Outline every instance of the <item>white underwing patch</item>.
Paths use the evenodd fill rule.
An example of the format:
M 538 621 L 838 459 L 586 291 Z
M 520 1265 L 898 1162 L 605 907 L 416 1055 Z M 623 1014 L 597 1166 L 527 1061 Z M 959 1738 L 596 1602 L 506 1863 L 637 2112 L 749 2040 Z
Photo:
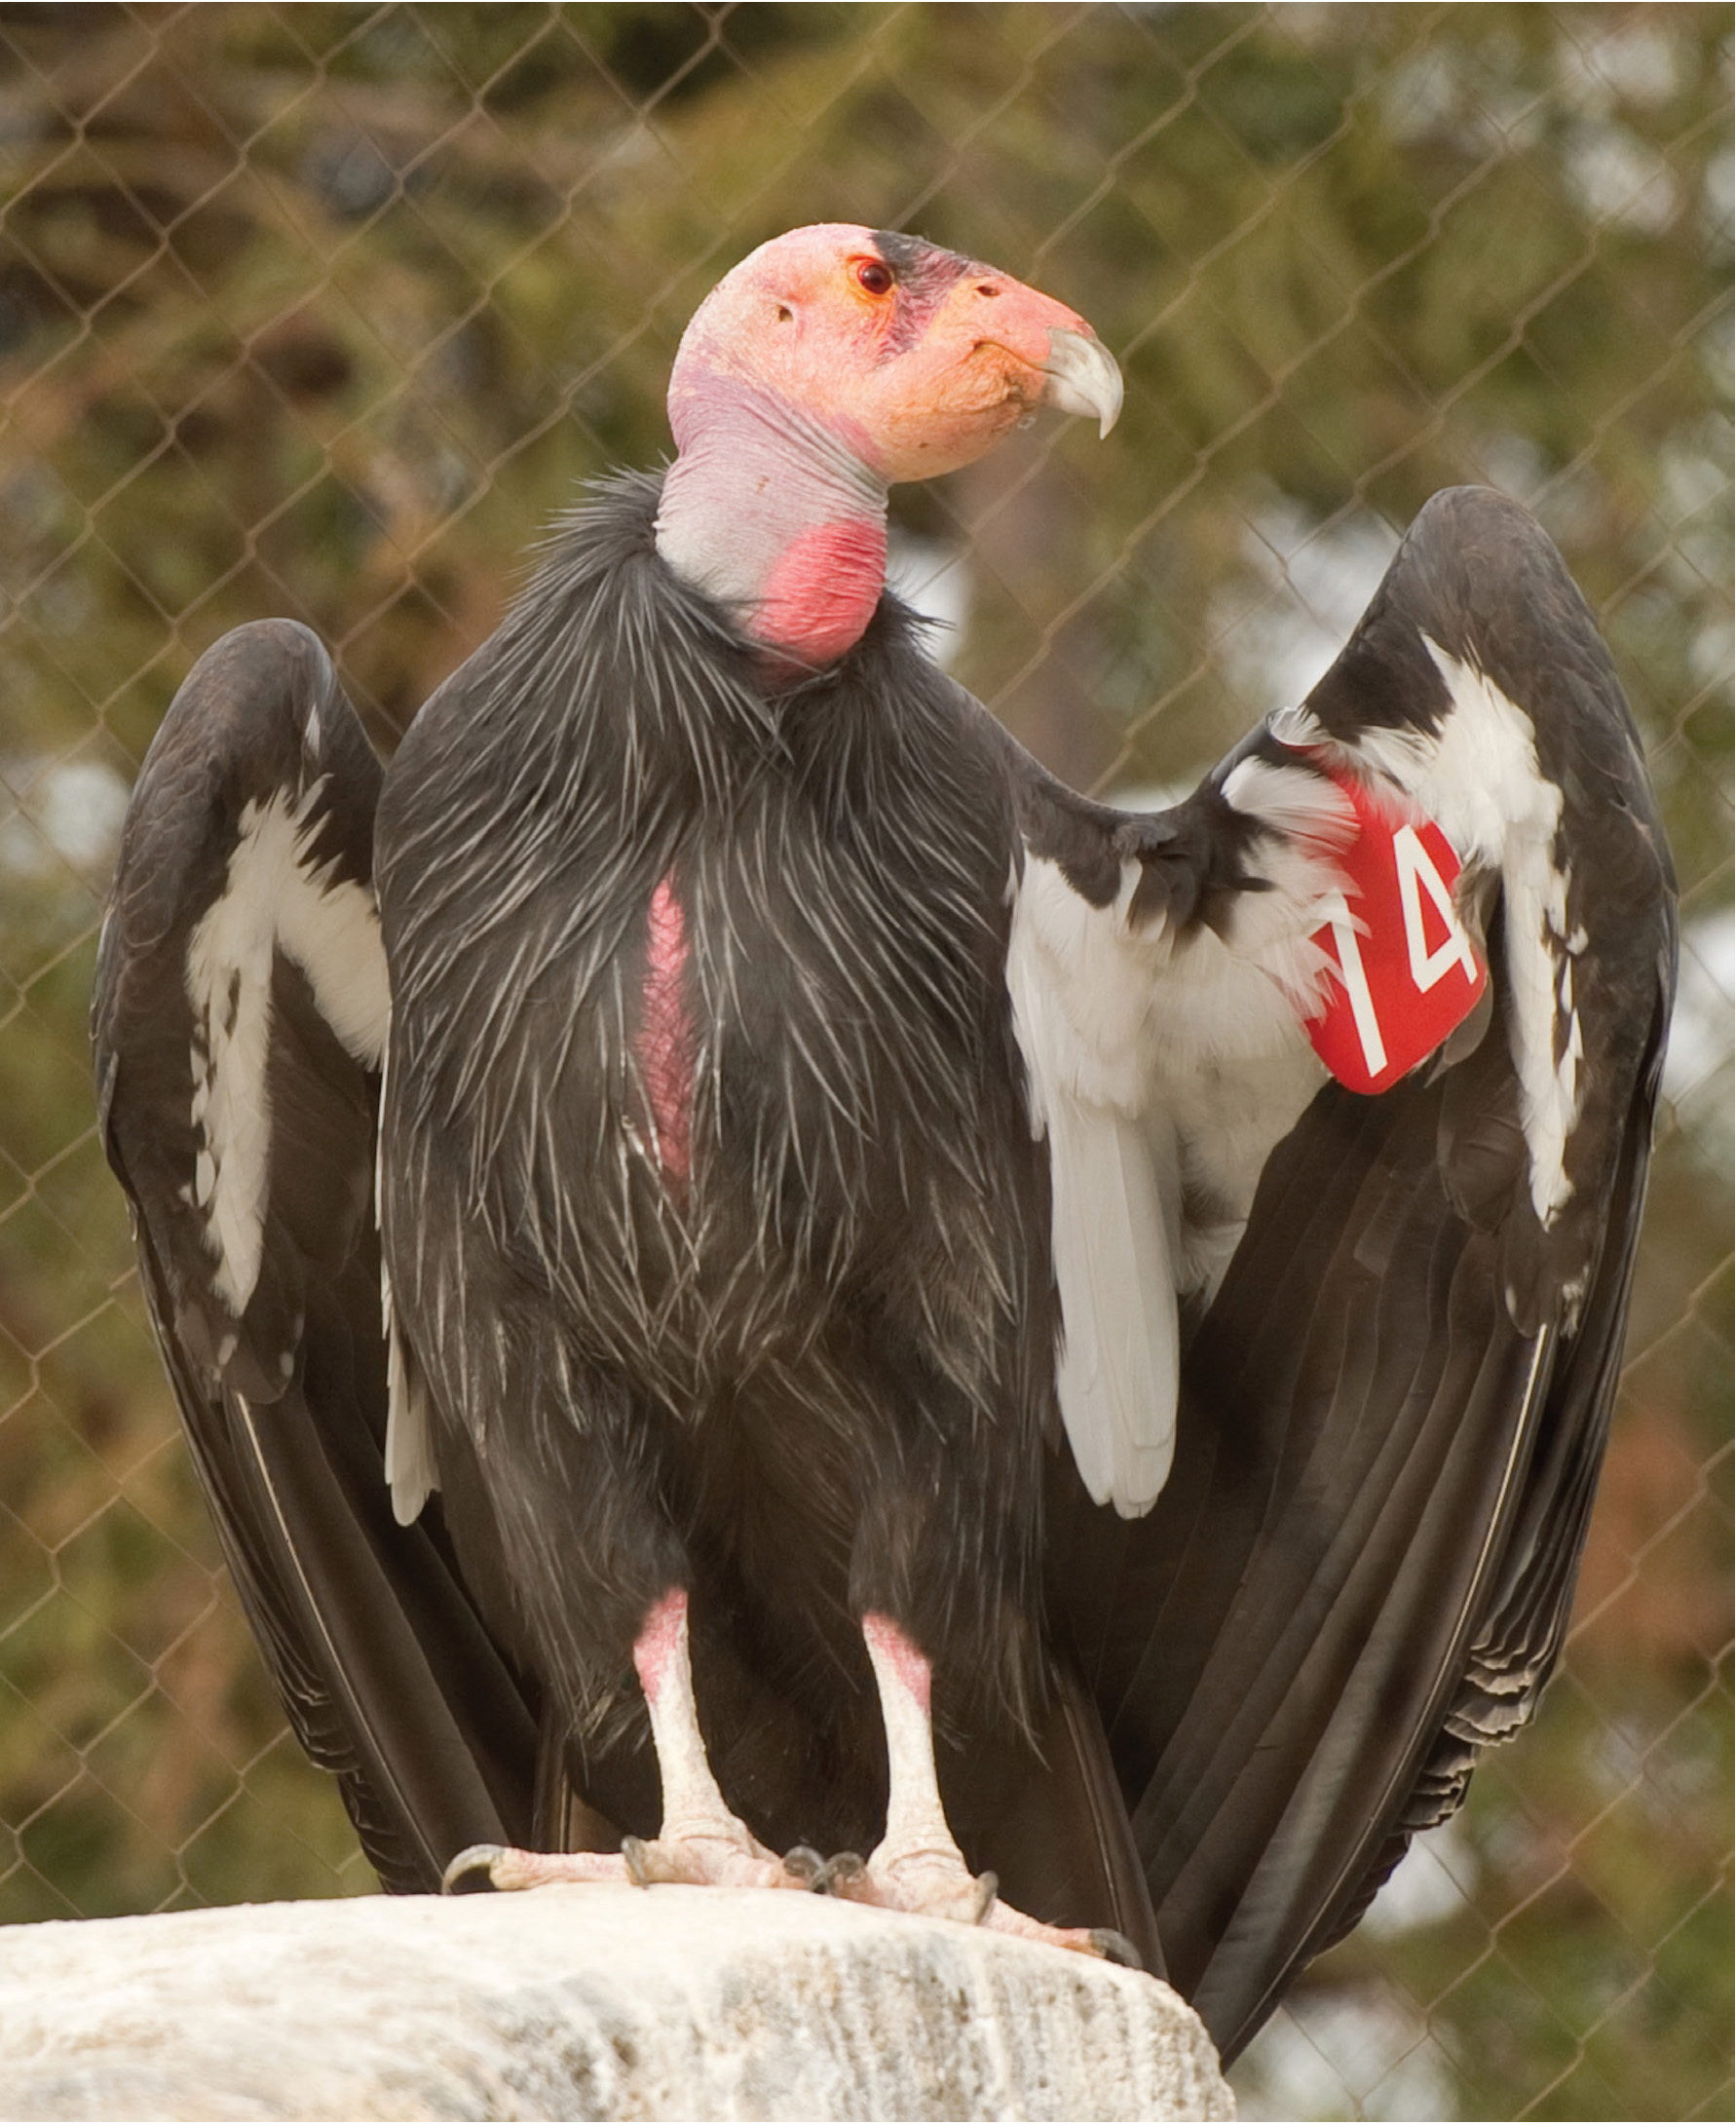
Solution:
M 1173 1449 L 1178 1369 L 1176 1289 L 1162 1194 L 1138 1122 L 1143 1091 L 1139 1069 L 1149 980 L 1126 980 L 1126 933 L 1116 909 L 1091 909 L 1053 863 L 1028 854 L 1012 922 L 1007 973 L 1015 1032 L 1026 1064 L 1035 1111 L 1050 1147 L 1052 1258 L 1064 1324 L 1057 1377 L 1062 1418 L 1081 1479 L 1096 1502 L 1112 1501 L 1124 1517 L 1149 1511 L 1167 1475 Z
M 1573 963 L 1586 944 L 1583 930 L 1568 920 L 1571 869 L 1557 860 L 1564 792 L 1540 771 L 1530 718 L 1487 676 L 1423 635 L 1424 646 L 1450 690 L 1451 707 L 1438 732 L 1368 728 L 1349 745 L 1334 745 L 1305 713 L 1291 718 L 1280 734 L 1288 744 L 1321 744 L 1386 779 L 1440 825 L 1469 872 L 1498 870 L 1503 887 L 1510 1046 L 1518 1082 L 1533 1209 L 1546 1228 L 1556 1220 L 1573 1193 L 1565 1168 L 1566 1145 L 1581 1111 L 1583 1041 L 1575 1001 Z
M 267 1076 L 272 1038 L 271 981 L 274 956 L 280 949 L 306 973 L 318 1007 L 350 1053 L 365 1065 L 376 1065 L 383 1051 L 388 985 L 373 893 L 310 858 L 319 784 L 297 801 L 285 791 L 245 807 L 223 889 L 189 937 L 184 980 L 193 1019 L 191 1116 L 200 1143 L 195 1164 L 194 1198 L 206 1215 L 206 1242 L 216 1264 L 212 1286 L 237 1319 L 245 1312 L 260 1276 L 272 1136 Z
M 1329 1001 L 1335 975 L 1331 956 L 1316 942 L 1316 931 L 1345 911 L 1345 878 L 1333 859 L 1354 837 L 1358 824 L 1347 798 L 1328 778 L 1305 769 L 1288 767 L 1254 756 L 1239 762 L 1225 779 L 1221 792 L 1232 808 L 1267 830 L 1253 863 L 1268 890 L 1239 896 L 1226 958 L 1278 985 L 1300 1018 L 1315 1017 Z M 1294 1026 L 1281 1018 L 1275 1024 L 1287 1045 Z M 1201 958 L 1210 965 L 1210 951 L 1202 945 Z
M 1325 955 L 1309 940 L 1327 897 L 1341 886 L 1329 850 L 1344 839 L 1343 799 L 1313 775 L 1275 768 L 1236 782 L 1241 805 L 1273 825 L 1257 866 L 1276 890 L 1242 896 L 1224 938 L 1201 924 L 1178 939 L 1162 920 L 1135 923 L 1130 912 L 1140 867 L 1129 861 L 1114 903 L 1096 909 L 1070 886 L 1057 864 L 1028 854 L 1014 906 L 1007 973 L 1015 1032 L 1027 1066 L 1036 1126 L 1049 1141 L 1054 1266 L 1065 1333 L 1057 1373 L 1062 1416 L 1079 1472 L 1092 1496 L 1129 1517 L 1149 1510 L 1166 1479 L 1173 1448 L 1179 1359 L 1177 1294 L 1213 1290 L 1235 1246 L 1264 1159 L 1325 1080 L 1300 1024 L 1324 976 Z

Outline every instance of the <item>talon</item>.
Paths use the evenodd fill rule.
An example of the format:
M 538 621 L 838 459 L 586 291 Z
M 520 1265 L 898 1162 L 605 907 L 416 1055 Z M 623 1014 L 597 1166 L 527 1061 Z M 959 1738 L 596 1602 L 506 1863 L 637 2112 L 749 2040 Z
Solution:
M 440 1894 L 480 1893 L 476 1887 L 461 1888 L 459 1884 L 467 1875 L 479 1873 L 487 1877 L 487 1887 L 494 1888 L 493 1870 L 505 1855 L 505 1848 L 497 1844 L 477 1843 L 461 1850 L 448 1864 L 441 1877 Z
M 651 1856 L 647 1841 L 635 1836 L 623 1838 L 622 1852 L 629 1879 L 638 1888 L 647 1888 L 652 1884 Z
M 811 1889 L 815 1879 L 825 1864 L 818 1852 L 807 1845 L 797 1845 L 783 1855 L 783 1864 L 786 1872 L 795 1879 Z
M 987 1871 L 975 1878 L 976 1899 L 968 1920 L 972 1925 L 981 1924 L 987 1916 L 997 1898 L 999 1886 L 997 1875 L 991 1871 Z
M 1138 1971 L 1144 1971 L 1143 1960 L 1131 1942 L 1119 1932 L 1106 1928 L 1092 1928 L 1089 1933 L 1090 1947 L 1107 1961 Z
M 833 1856 L 818 1867 L 808 1884 L 813 1893 L 823 1895 L 833 1894 L 834 1884 L 857 1879 L 866 1873 L 865 1863 L 857 1853 L 848 1851 Z

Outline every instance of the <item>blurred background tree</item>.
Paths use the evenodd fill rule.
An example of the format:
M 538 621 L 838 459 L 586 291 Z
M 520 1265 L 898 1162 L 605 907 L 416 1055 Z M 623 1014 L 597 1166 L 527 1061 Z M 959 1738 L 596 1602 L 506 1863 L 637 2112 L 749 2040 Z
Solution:
M 667 449 L 660 398 L 679 329 L 705 288 L 755 242 L 808 219 L 910 227 L 1036 281 L 1088 315 L 1127 369 L 1127 415 L 1109 446 L 1047 423 L 979 469 L 896 498 L 903 578 L 941 616 L 955 668 L 1060 773 L 1099 788 L 1182 783 L 1324 667 L 1418 505 L 1442 484 L 1487 480 L 1539 512 L 1614 646 L 1663 795 L 1684 890 L 1685 978 L 1624 1396 L 1567 1658 L 1537 1729 L 1480 1773 L 1466 1816 L 1409 1861 L 1361 1932 L 1317 1967 L 1236 2073 L 1249 2114 L 1664 2116 L 1730 2114 L 1730 11 L 1710 6 L 0 6 L 0 1917 L 16 1920 L 372 1888 L 330 1788 L 289 1742 L 221 1575 L 138 1304 L 121 1203 L 95 1145 L 84 1029 L 100 907 L 127 788 L 175 684 L 220 631 L 270 611 L 303 618 L 331 645 L 382 748 L 501 614 L 536 539 L 585 479 Z

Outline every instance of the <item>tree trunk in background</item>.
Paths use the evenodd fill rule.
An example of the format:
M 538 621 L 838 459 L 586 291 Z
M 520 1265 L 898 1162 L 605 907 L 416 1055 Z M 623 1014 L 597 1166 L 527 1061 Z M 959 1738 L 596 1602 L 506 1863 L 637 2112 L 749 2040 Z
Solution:
M 1103 710 L 1097 678 L 1107 658 L 1101 628 L 1089 604 L 1062 619 L 1086 585 L 1079 559 L 1087 545 L 1086 510 L 1067 467 L 1053 452 L 1037 455 L 1015 448 L 993 454 L 955 475 L 950 497 L 962 516 L 979 617 L 972 630 L 998 658 L 999 626 L 983 625 L 1005 602 L 1018 619 L 1012 663 L 999 661 L 980 682 L 997 714 L 1046 768 L 1076 789 L 1092 791 L 1120 750 L 1120 734 Z

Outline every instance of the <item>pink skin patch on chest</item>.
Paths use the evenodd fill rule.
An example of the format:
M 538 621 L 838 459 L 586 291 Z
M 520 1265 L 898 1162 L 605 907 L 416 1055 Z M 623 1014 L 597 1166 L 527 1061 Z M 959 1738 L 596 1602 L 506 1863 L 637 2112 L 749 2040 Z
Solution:
M 886 579 L 886 536 L 884 522 L 878 518 L 852 518 L 812 526 L 799 533 L 774 562 L 750 627 L 754 637 L 817 667 L 839 658 L 858 640 L 878 603 Z
M 668 875 L 658 883 L 648 912 L 646 971 L 635 1055 L 651 1108 L 659 1162 L 669 1181 L 685 1186 L 691 1176 L 691 1129 L 696 1065 L 696 1039 L 687 994 L 687 974 L 691 954 L 682 906 Z

